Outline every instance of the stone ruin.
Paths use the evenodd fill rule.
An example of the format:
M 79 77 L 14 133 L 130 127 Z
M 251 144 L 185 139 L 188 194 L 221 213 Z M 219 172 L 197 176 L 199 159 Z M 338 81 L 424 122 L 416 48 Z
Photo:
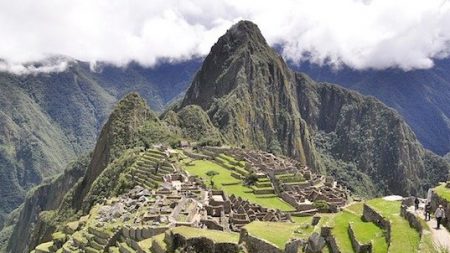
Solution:
M 320 211 L 326 211 L 337 212 L 340 208 L 348 203 L 349 192 L 346 187 L 339 184 L 330 176 L 323 176 L 312 171 L 311 169 L 297 161 L 286 157 L 278 156 L 262 151 L 233 148 L 206 147 L 201 150 L 211 156 L 216 156 L 222 153 L 232 156 L 241 161 L 245 161 L 247 170 L 256 174 L 268 176 L 274 188 L 276 194 L 285 201 L 297 209 L 299 215 L 311 215 Z M 318 210 L 314 203 L 318 201 L 322 201 L 326 202 L 328 206 L 328 210 Z
M 284 222 L 291 222 L 290 215 L 279 210 L 265 208 L 259 205 L 251 203 L 238 197 L 232 195 L 230 196 L 231 208 L 231 212 L 229 221 L 230 225 L 230 229 L 233 231 L 239 231 L 245 225 L 253 221 L 261 221 Z

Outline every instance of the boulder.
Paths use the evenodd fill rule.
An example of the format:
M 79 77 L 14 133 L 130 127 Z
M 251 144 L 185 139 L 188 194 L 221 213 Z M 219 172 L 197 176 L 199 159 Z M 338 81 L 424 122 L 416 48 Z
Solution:
M 323 248 L 325 245 L 325 239 L 318 234 L 319 233 L 314 232 L 308 239 L 308 241 L 305 250 L 306 253 L 320 253 Z

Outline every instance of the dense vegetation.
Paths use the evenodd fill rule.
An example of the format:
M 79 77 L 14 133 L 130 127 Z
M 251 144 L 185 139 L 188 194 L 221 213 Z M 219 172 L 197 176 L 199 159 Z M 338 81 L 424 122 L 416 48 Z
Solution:
M 390 107 L 399 112 L 415 133 L 420 141 L 425 147 L 440 155 L 444 155 L 450 151 L 450 127 L 448 119 L 450 118 L 450 74 L 448 70 L 450 67 L 450 58 L 445 59 L 438 59 L 434 61 L 435 65 L 429 69 L 422 69 L 406 71 L 396 69 L 374 70 L 354 70 L 345 66 L 337 70 L 325 65 L 320 66 L 306 62 L 299 64 L 289 64 L 294 69 L 306 73 L 316 80 L 334 83 L 361 92 L 362 94 L 374 96 Z
M 89 64 L 75 61 L 70 61 L 68 70 L 58 73 L 27 75 L 16 75 L 0 72 L 0 196 L 0 231 L 7 214 L 24 202 L 26 192 L 32 187 L 42 182 L 45 178 L 61 172 L 68 162 L 91 150 L 102 127 L 115 102 L 131 91 L 138 91 L 155 111 L 160 111 L 183 91 L 188 84 L 193 74 L 199 66 L 201 60 L 194 60 L 183 63 L 164 63 L 152 68 L 146 68 L 133 63 L 123 68 L 102 64 L 97 65 L 95 71 L 91 70 Z
M 21 210 L 9 247 L 13 252 L 23 252 L 26 247 L 33 247 L 59 225 L 90 212 L 92 205 L 100 199 L 117 194 L 128 187 L 126 179 L 118 175 L 130 168 L 142 148 L 158 143 L 175 146 L 183 139 L 206 145 L 228 144 L 266 150 L 274 153 L 287 155 L 297 159 L 314 170 L 332 175 L 360 195 L 371 196 L 385 193 L 410 194 L 421 193 L 448 174 L 449 166 L 443 159 L 423 149 L 410 129 L 399 115 L 376 100 L 329 84 L 317 83 L 304 74 L 295 73 L 288 69 L 286 63 L 268 46 L 256 25 L 249 22 L 240 22 L 218 41 L 195 78 L 183 101 L 159 117 L 149 109 L 145 100 L 136 93 L 131 93 L 119 102 L 101 131 L 90 160 L 79 167 L 87 168 L 84 175 L 66 173 L 57 180 L 31 193 L 25 205 L 30 206 Z M 220 188 L 228 193 L 238 195 L 265 206 L 290 210 L 290 206 L 275 196 L 257 197 L 243 181 L 231 176 L 229 158 L 221 156 L 216 160 L 224 166 L 196 160 L 185 169 L 214 183 L 214 187 Z M 67 129 L 58 125 L 59 129 L 53 131 L 51 127 L 42 132 L 33 132 L 58 143 L 45 153 L 62 163 L 75 154 L 75 146 L 80 147 L 84 145 L 77 142 L 65 153 Z M 31 116 L 42 115 L 37 124 L 50 126 L 54 119 L 47 115 L 74 115 L 73 122 L 67 125 L 82 125 L 84 121 L 76 117 L 85 114 L 75 111 L 32 113 L 29 119 L 19 117 L 20 113 L 12 110 L 8 120 L 14 122 L 34 120 Z M 45 177 L 42 168 L 30 171 L 28 166 L 20 165 L 2 180 L 13 179 L 8 188 L 23 182 L 28 187 L 30 177 L 37 183 Z M 12 134 L 12 142 L 0 145 L 3 156 L 11 163 L 10 153 L 16 152 L 17 148 L 11 148 L 21 139 Z M 112 84 L 106 88 L 96 84 L 95 92 L 101 89 L 108 102 L 115 99 L 111 92 L 119 87 Z M 95 83 L 100 77 L 85 77 L 84 81 L 65 72 L 67 80 L 72 80 L 82 87 L 91 81 Z M 26 187 L 22 186 L 8 201 L 22 195 L 12 206 L 21 204 Z M 103 122 L 98 118 L 105 112 L 93 110 L 93 121 L 97 127 Z M 240 163 L 232 169 L 245 178 L 248 174 Z M 23 157 L 34 159 L 39 156 L 32 153 L 40 149 L 34 149 Z M 40 191 L 51 191 L 53 195 L 47 197 Z M 108 111 L 108 103 L 102 101 L 104 111 Z M 33 100 L 24 99 L 22 103 L 37 103 Z M 26 230 L 27 226 L 36 221 L 35 227 Z M 46 97 L 39 101 L 47 103 L 52 100 Z M 61 187 L 61 182 L 71 181 L 65 187 Z M 215 171 L 214 176 L 208 175 L 207 171 Z M 323 203 L 315 203 L 320 209 Z M 76 71 L 84 70 L 77 66 Z M 46 144 L 37 142 L 37 146 Z
M 432 185 L 446 177 L 450 167 L 443 159 L 428 152 L 420 145 L 412 131 L 398 114 L 372 97 L 366 97 L 331 84 L 317 83 L 304 74 L 295 73 L 289 69 L 284 61 L 269 47 L 256 25 L 249 22 L 242 21 L 232 27 L 212 48 L 201 69 L 197 74 L 180 107 L 198 105 L 207 112 L 212 122 L 220 131 L 228 142 L 232 144 L 266 150 L 294 157 L 315 170 L 332 174 L 361 195 L 372 196 L 379 193 L 386 194 L 392 193 L 405 195 L 423 193 Z

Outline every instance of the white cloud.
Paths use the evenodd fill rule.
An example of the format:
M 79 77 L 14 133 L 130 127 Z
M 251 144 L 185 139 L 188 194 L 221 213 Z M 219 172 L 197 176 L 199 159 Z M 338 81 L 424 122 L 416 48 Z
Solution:
M 66 58 L 47 58 L 37 63 L 29 63 L 25 64 L 21 63 L 13 63 L 1 60 L 0 61 L 0 72 L 8 72 L 19 75 L 26 75 L 30 74 L 34 75 L 42 73 L 48 73 L 61 72 L 65 70 L 73 60 Z
M 447 56 L 450 48 L 450 2 L 439 0 L 374 0 L 370 1 L 352 0 L 281 0 L 275 1 L 253 0 L 115 0 L 28 0 L 14 1 L 0 0 L 0 58 L 5 60 L 0 70 L 7 70 L 27 62 L 40 61 L 54 55 L 64 55 L 88 62 L 104 61 L 123 66 L 133 60 L 150 67 L 161 59 L 180 60 L 207 54 L 211 46 L 232 24 L 241 19 L 251 20 L 258 24 L 267 40 L 272 44 L 279 43 L 284 45 L 284 57 L 294 61 L 309 60 L 316 63 L 325 63 L 336 65 L 345 64 L 357 69 L 399 67 L 403 69 L 428 68 L 432 66 L 434 58 Z

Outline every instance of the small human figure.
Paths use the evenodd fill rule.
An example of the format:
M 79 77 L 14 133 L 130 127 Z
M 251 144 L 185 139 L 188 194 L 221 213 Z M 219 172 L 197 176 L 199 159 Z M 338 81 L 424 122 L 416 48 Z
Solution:
M 435 212 L 435 216 L 437 223 L 437 229 L 440 229 L 440 226 L 442 221 L 445 217 L 445 211 L 442 206 L 443 205 L 439 205 L 439 207 L 437 208 Z
M 419 203 L 420 203 L 419 199 L 416 197 L 414 201 L 415 209 L 417 211 L 419 207 Z
M 425 207 L 425 219 L 426 221 L 430 221 L 431 219 L 431 203 L 429 202 L 428 201 Z
M 159 173 L 158 172 L 160 168 L 160 162 L 157 162 L 155 166 L 155 174 L 154 172 L 155 175 Z

